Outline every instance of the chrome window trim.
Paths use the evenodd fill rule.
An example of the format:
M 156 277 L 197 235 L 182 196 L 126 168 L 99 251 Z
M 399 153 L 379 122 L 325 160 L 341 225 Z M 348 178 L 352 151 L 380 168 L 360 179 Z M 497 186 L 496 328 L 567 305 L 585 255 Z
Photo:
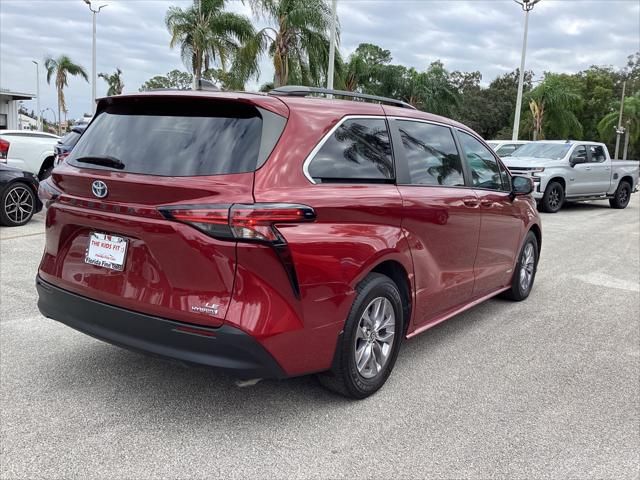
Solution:
M 309 154 L 303 163 L 303 172 L 305 177 L 313 184 L 317 184 L 309 173 L 309 165 L 315 156 L 328 140 L 343 123 L 349 120 L 356 119 L 381 119 L 386 121 L 387 117 L 383 115 L 346 115 L 339 120 L 325 135 Z

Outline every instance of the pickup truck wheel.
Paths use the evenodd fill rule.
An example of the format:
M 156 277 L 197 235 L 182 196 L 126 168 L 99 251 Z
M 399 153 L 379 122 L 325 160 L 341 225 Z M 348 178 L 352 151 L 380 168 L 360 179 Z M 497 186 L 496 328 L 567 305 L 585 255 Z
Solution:
M 503 293 L 503 297 L 507 298 L 514 301 L 521 301 L 527 298 L 531 291 L 535 278 L 539 256 L 539 248 L 536 236 L 533 232 L 529 231 L 525 239 L 513 276 L 510 289 Z
M 626 208 L 629 203 L 631 195 L 631 186 L 625 181 L 620 183 L 615 193 L 613 198 L 609 199 L 609 201 L 611 208 L 620 209 Z
M 562 207 L 564 203 L 565 198 L 565 194 L 563 186 L 558 182 L 550 182 L 545 191 L 541 204 L 543 211 L 549 213 L 555 213 L 559 211 Z
M 336 349 L 332 370 L 318 375 L 321 384 L 331 390 L 347 397 L 357 399 L 365 398 L 374 393 L 384 384 L 391 373 L 397 357 L 403 332 L 403 312 L 401 296 L 395 283 L 387 276 L 372 272 L 358 285 L 356 296 Z

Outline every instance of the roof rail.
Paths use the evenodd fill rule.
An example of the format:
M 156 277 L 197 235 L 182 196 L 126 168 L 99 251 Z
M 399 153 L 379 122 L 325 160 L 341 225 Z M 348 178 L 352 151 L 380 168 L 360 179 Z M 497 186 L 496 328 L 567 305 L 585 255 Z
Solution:
M 322 94 L 353 98 L 373 101 L 415 110 L 415 107 L 403 101 L 386 97 L 372 95 L 355 92 L 340 90 L 336 90 L 317 87 L 287 85 L 276 88 L 270 91 L 269 94 L 277 96 L 292 96 L 305 97 L 314 94 Z

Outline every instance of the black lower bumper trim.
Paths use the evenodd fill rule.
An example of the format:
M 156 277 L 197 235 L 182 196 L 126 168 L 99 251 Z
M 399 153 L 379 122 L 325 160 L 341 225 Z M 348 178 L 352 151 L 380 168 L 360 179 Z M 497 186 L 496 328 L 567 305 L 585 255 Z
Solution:
M 160 318 L 124 309 L 96 301 L 70 292 L 47 283 L 38 276 L 35 281 L 39 297 L 38 308 L 44 316 L 58 321 L 86 334 L 109 343 L 132 350 L 191 363 L 200 364 L 232 371 L 234 375 L 244 378 L 282 378 L 287 376 L 275 360 L 254 338 L 238 329 L 227 325 L 217 328 L 208 328 Z

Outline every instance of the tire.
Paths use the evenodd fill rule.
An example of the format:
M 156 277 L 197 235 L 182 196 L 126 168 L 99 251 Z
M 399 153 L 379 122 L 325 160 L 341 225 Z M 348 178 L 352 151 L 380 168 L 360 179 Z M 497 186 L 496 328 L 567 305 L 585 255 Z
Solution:
M 564 188 L 560 182 L 553 181 L 548 184 L 541 202 L 542 211 L 549 213 L 557 213 L 562 207 L 565 200 L 565 195 Z
M 623 209 L 627 207 L 629 203 L 631 195 L 631 187 L 628 182 L 624 181 L 619 183 L 619 185 L 614 194 L 613 198 L 609 199 L 609 203 L 611 208 L 618 209 Z
M 29 222 L 34 214 L 36 203 L 35 195 L 32 189 L 27 185 L 23 183 L 14 183 L 7 187 L 0 197 L 0 224 L 7 226 L 20 226 Z
M 38 176 L 38 180 L 42 181 L 51 176 L 54 166 L 52 165 L 47 167 L 43 167 L 43 169 Z
M 321 384 L 332 391 L 353 399 L 362 399 L 371 395 L 381 388 L 391 373 L 398 354 L 404 330 L 403 308 L 400 293 L 395 283 L 387 276 L 372 272 L 357 287 L 355 299 L 338 342 L 332 370 L 318 375 Z M 364 362 L 367 351 L 372 361 Z
M 504 297 L 514 301 L 524 301 L 529 295 L 534 283 L 539 257 L 539 247 L 537 239 L 533 232 L 529 231 L 526 237 L 522 248 L 519 254 L 518 261 L 513 275 L 510 289 L 503 294 Z

